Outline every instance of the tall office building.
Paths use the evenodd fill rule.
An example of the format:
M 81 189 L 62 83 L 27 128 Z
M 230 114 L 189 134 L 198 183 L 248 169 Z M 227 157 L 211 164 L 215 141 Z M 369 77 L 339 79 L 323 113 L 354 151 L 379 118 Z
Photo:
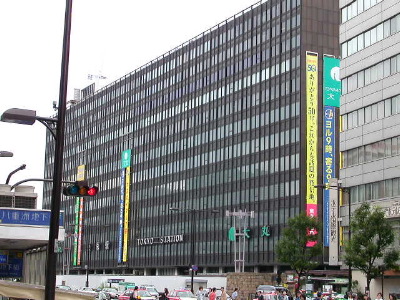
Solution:
M 386 217 L 398 221 L 400 214 L 400 159 L 400 8 L 400 2 L 395 0 L 357 0 L 355 1 L 342 1 L 340 6 L 342 19 L 340 28 L 342 95 L 340 111 L 342 120 L 342 127 L 340 149 L 343 159 L 343 163 L 340 175 L 343 187 L 350 187 L 351 210 L 357 208 L 360 203 L 366 202 L 383 207 L 386 213 Z M 343 209 L 344 235 L 348 235 L 348 209 Z M 397 237 L 395 247 L 399 247 L 399 241 Z M 399 229 L 396 225 L 396 233 L 398 237 Z
M 225 272 L 234 270 L 234 247 L 228 236 L 229 229 L 242 220 L 246 243 L 245 270 L 266 272 L 274 270 L 278 264 L 274 250 L 283 228 L 291 218 L 306 210 L 316 216 L 323 216 L 322 198 L 314 186 L 322 176 L 322 126 L 322 65 L 324 54 L 339 56 L 339 1 L 327 0 L 271 0 L 259 2 L 157 58 L 98 91 L 91 86 L 82 91 L 80 101 L 76 101 L 67 109 L 64 162 L 64 180 L 86 179 L 91 184 L 97 184 L 101 190 L 95 198 L 64 197 L 62 203 L 70 236 L 71 274 L 87 265 L 92 270 L 106 273 L 117 272 L 166 275 L 186 273 L 190 264 L 199 265 L 199 273 Z M 45 177 L 50 178 L 54 164 L 54 140 L 47 136 Z M 226 212 L 254 212 L 254 218 L 226 216 Z M 49 206 L 51 194 L 45 186 L 44 203 Z

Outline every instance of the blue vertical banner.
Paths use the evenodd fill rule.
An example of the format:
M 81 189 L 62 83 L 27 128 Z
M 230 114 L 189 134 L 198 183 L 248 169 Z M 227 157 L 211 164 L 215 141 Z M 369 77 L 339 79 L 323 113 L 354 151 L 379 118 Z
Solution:
M 336 149 L 335 140 L 336 129 L 335 114 L 335 107 L 328 106 L 324 106 L 324 116 L 323 139 L 323 153 L 324 157 L 323 162 L 323 183 L 328 185 L 331 178 L 335 178 L 336 173 L 335 166 L 336 160 L 335 153 Z M 324 246 L 329 248 L 330 242 L 330 237 L 331 233 L 330 228 L 330 213 L 329 215 L 330 208 L 329 189 L 323 189 L 323 226 Z

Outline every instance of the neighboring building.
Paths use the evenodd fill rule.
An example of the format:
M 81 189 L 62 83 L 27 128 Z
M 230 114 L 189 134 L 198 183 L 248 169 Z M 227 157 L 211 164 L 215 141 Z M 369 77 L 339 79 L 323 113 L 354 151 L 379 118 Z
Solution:
M 33 186 L 20 185 L 13 188 L 7 184 L 0 184 L 0 278 L 11 279 L 33 284 L 44 284 L 45 280 L 45 275 L 46 247 L 48 243 L 50 215 L 50 210 L 36 209 L 37 197 Z M 59 240 L 63 242 L 65 232 L 62 226 L 63 214 L 60 215 L 60 223 Z
M 394 247 L 399 247 L 399 228 L 398 223 L 400 216 L 400 86 L 400 2 L 396 0 L 358 0 L 356 1 L 340 1 L 342 23 L 340 27 L 342 95 L 340 111 L 342 122 L 340 149 L 343 160 L 340 175 L 342 186 L 350 188 L 351 210 L 357 209 L 358 204 L 366 201 L 382 207 L 386 210 L 386 216 L 394 221 L 397 238 Z M 348 237 L 348 200 L 342 212 L 344 229 L 344 238 Z M 390 283 L 386 283 L 385 291 L 390 291 L 389 287 Z
M 235 219 L 224 215 L 226 211 L 255 211 L 255 218 L 246 218 L 247 233 L 245 271 L 273 272 L 278 266 L 274 248 L 288 219 L 307 209 L 309 213 L 322 217 L 322 199 L 316 201 L 318 192 L 314 186 L 322 175 L 322 143 L 316 141 L 322 134 L 322 92 L 322 63 L 324 53 L 339 57 L 339 4 L 333 0 L 272 0 L 260 2 L 194 38 L 98 91 L 91 86 L 81 92 L 81 101 L 74 101 L 66 112 L 64 167 L 64 180 L 87 179 L 90 185 L 97 184 L 101 190 L 95 198 L 63 197 L 62 206 L 71 238 L 66 241 L 70 261 L 69 274 L 81 274 L 87 264 L 90 272 L 159 275 L 185 274 L 191 262 L 192 239 L 195 235 L 194 254 L 200 273 L 222 273 L 234 270 L 233 244 L 228 239 L 228 232 Z M 54 165 L 54 140 L 48 135 L 44 178 L 51 178 Z M 49 207 L 52 188 L 44 186 L 44 206 Z M 308 64 L 306 69 L 306 50 L 311 52 Z M 173 211 L 169 209 L 178 207 L 182 211 Z M 306 123 L 309 117 L 314 123 Z

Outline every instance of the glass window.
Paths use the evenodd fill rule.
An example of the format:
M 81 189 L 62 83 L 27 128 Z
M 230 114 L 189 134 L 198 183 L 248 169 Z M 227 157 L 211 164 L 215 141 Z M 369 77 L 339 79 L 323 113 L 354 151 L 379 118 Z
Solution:
M 365 146 L 365 162 L 368 162 L 372 160 L 372 146 L 373 145 L 369 144 Z
M 385 117 L 387 117 L 391 115 L 391 99 L 387 99 L 384 101 L 385 105 Z
M 383 37 L 385 38 L 389 36 L 390 36 L 391 32 L 390 34 L 390 20 L 386 20 L 383 24 Z
M 391 151 L 391 155 L 397 155 L 399 153 L 398 150 L 398 137 L 394 137 L 396 138 L 392 138 L 391 141 L 391 147 L 392 147 Z
M 360 125 L 363 125 L 365 123 L 364 116 L 364 109 L 360 109 L 359 111 L 358 109 L 358 122 L 359 120 L 358 124 Z
M 343 78 L 345 79 L 341 80 L 342 86 L 342 93 L 343 95 L 348 93 L 348 80 L 347 78 Z
M 358 36 L 357 39 L 357 43 L 358 51 L 362 50 L 363 48 L 364 50 L 364 35 L 362 34 Z
M 391 67 L 390 65 L 391 61 L 388 59 L 383 62 L 383 76 L 384 78 L 390 76 L 391 72 L 390 71 Z
M 371 83 L 372 82 L 371 79 L 371 68 L 368 68 L 364 70 L 364 79 L 365 85 L 367 85 Z
M 364 112 L 365 110 L 365 123 L 367 123 L 371 122 L 372 118 L 372 110 L 371 106 L 366 106 Z
M 357 75 L 357 82 L 358 88 L 360 88 L 364 86 L 364 72 L 358 72 Z
M 378 78 L 378 70 L 377 66 L 374 66 L 370 68 L 371 76 L 371 83 L 376 82 Z
M 372 32 L 368 31 L 364 33 L 364 43 L 365 47 L 367 47 L 371 45 L 371 33 Z
M 342 23 L 346 22 L 347 20 L 347 7 L 344 7 L 342 10 Z
M 362 13 L 364 9 L 364 5 L 363 0 L 358 0 L 357 2 L 356 0 L 357 6 L 357 14 L 358 14 Z
M 383 22 L 381 25 L 380 23 L 377 27 L 377 41 L 381 41 L 383 39 L 384 33 L 383 26 Z
M 364 0 L 364 9 L 366 10 L 370 8 L 371 6 L 371 0 Z
M 342 57 L 347 57 L 348 53 L 348 43 L 346 42 L 342 44 Z
M 396 73 L 397 69 L 397 59 L 398 58 L 394 57 L 390 59 L 390 64 L 391 74 L 392 74 Z
M 398 32 L 398 26 L 399 26 L 398 22 L 398 18 L 394 17 L 391 20 L 390 18 L 390 22 L 391 34 L 394 34 Z
M 380 119 L 384 118 L 385 110 L 385 103 L 382 101 L 377 104 L 378 106 L 378 119 Z
M 376 65 L 377 73 L 377 80 L 382 80 L 380 79 L 384 78 L 383 66 L 383 62 L 381 62 Z
M 385 156 L 391 156 L 392 150 L 392 139 L 386 139 L 385 142 Z
M 365 185 L 360 185 L 358 188 L 358 198 L 359 202 L 363 202 L 365 199 Z
M 377 119 L 378 119 L 378 106 L 377 104 L 373 104 L 371 107 L 371 120 L 373 121 Z

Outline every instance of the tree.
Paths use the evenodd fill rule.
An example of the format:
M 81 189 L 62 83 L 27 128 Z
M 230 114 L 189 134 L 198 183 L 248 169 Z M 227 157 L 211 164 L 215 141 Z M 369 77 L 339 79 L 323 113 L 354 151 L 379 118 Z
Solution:
M 321 226 L 320 221 L 314 217 L 307 216 L 304 212 L 297 216 L 289 219 L 288 225 L 283 231 L 283 235 L 277 245 L 277 257 L 280 262 L 283 263 L 289 264 L 292 269 L 296 272 L 298 277 L 297 286 L 299 289 L 300 285 L 300 279 L 302 275 L 307 275 L 309 271 L 317 267 L 319 264 L 317 257 L 322 254 L 322 244 L 317 242 L 319 238 L 319 234 Z M 310 230 L 316 229 L 316 234 L 310 234 Z M 310 242 L 315 245 L 311 246 L 310 247 Z
M 369 204 L 364 203 L 357 209 L 356 209 L 350 223 L 350 228 L 351 234 L 350 239 L 345 242 L 344 249 L 345 250 L 344 259 L 345 263 L 361 271 L 365 274 L 367 281 L 367 290 L 370 290 L 370 284 L 371 280 L 377 277 L 386 269 L 395 268 L 399 257 L 399 251 L 390 248 L 394 241 L 395 235 L 391 223 L 385 218 L 383 210 L 378 207 L 371 208 Z

